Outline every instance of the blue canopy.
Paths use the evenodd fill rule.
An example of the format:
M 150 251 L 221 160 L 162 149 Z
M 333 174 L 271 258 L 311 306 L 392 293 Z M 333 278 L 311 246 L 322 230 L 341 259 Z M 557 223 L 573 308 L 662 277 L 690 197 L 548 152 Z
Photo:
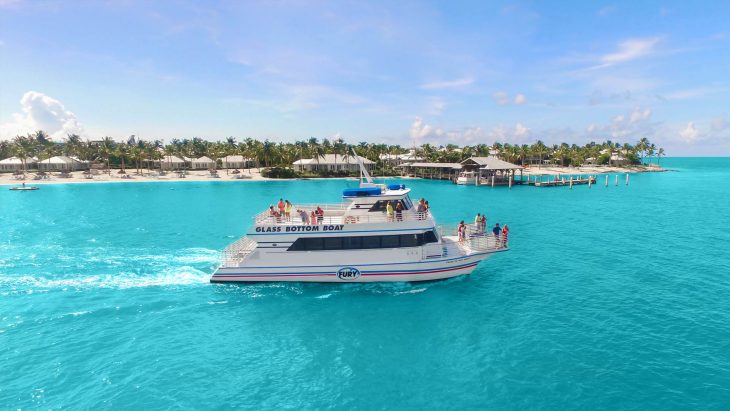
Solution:
M 364 188 L 350 188 L 343 190 L 343 197 L 361 197 L 379 195 L 381 194 L 381 189 L 377 187 L 366 187 Z
M 391 184 L 387 185 L 387 188 L 390 190 L 401 190 L 406 188 L 405 184 L 400 184 L 400 183 L 398 184 Z

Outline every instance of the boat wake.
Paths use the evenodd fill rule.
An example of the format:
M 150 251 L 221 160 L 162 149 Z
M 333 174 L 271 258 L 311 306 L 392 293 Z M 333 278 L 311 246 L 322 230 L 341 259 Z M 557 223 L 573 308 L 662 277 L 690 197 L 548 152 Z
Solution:
M 43 263 L 23 264 L 19 261 L 10 261 L 0 273 L 0 293 L 4 295 L 16 293 L 41 292 L 60 289 L 115 288 L 119 289 L 161 286 L 180 286 L 202 284 L 208 284 L 211 273 L 219 258 L 219 253 L 214 250 L 193 248 L 171 255 L 122 255 L 118 253 L 101 252 L 85 258 L 83 263 L 71 256 L 59 255 L 57 259 L 65 262 L 65 273 L 39 272 L 43 267 Z
M 50 278 L 52 277 L 26 275 L 20 276 L 4 275 L 0 276 L 0 289 L 25 292 L 30 290 L 39 291 L 52 289 L 107 288 L 121 288 L 119 289 L 158 286 L 170 286 L 200 284 L 207 284 L 211 274 L 188 266 L 167 270 L 155 275 L 141 275 L 130 273 L 113 274 L 78 277 Z

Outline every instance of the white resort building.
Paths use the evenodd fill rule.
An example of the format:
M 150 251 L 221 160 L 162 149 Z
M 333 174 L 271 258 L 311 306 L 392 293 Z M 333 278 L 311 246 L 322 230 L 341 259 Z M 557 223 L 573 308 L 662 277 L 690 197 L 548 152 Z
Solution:
M 222 167 L 228 169 L 241 169 L 253 166 L 254 164 L 254 159 L 247 158 L 241 155 L 229 155 L 222 158 L 221 157 Z
M 22 171 L 24 168 L 23 160 L 17 157 L 12 157 L 0 160 L 0 172 L 5 171 Z M 28 169 L 35 166 L 37 160 L 33 158 L 25 158 L 25 168 Z
M 393 154 L 385 153 L 380 155 L 379 158 L 382 162 L 394 167 L 403 164 L 411 163 L 420 162 L 424 161 L 424 158 L 418 156 L 413 148 L 408 153 L 402 154 Z
M 73 171 L 87 168 L 88 163 L 72 157 L 64 156 L 56 156 L 40 161 L 37 163 L 39 171 Z
M 360 170 L 358 163 L 356 158 L 352 156 L 335 154 L 327 154 L 313 159 L 303 159 L 295 161 L 292 165 L 292 169 L 299 171 L 345 171 L 356 172 Z M 376 163 L 364 157 L 358 156 L 361 160 L 368 171 L 372 171 Z
M 216 162 L 207 156 L 203 156 L 198 158 L 191 161 L 191 168 L 199 170 L 212 169 L 216 168 Z

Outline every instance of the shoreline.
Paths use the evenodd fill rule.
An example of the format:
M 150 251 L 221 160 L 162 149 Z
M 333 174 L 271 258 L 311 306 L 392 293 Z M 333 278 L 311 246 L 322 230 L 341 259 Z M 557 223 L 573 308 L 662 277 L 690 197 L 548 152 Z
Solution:
M 85 178 L 82 171 L 76 171 L 69 173 L 70 177 L 59 177 L 57 172 L 53 172 L 49 179 L 37 180 L 33 178 L 35 172 L 29 172 L 24 180 L 16 180 L 11 172 L 0 173 L 0 186 L 18 186 L 25 182 L 28 185 L 70 184 L 97 183 L 130 183 L 153 182 L 236 182 L 259 181 L 331 180 L 359 180 L 354 177 L 324 177 L 302 178 L 273 178 L 263 177 L 257 169 L 248 169 L 236 175 L 232 174 L 219 173 L 219 177 L 210 177 L 208 171 L 187 171 L 185 178 L 178 178 L 175 172 L 170 172 L 165 176 L 157 176 L 146 173 L 138 174 L 133 170 L 127 172 L 128 178 L 122 178 L 117 169 L 113 169 L 111 174 L 101 173 L 90 178 Z M 638 173 L 653 172 L 664 172 L 669 171 L 656 165 L 646 166 L 612 167 L 600 166 L 564 167 L 557 166 L 531 167 L 524 169 L 523 176 L 567 175 L 585 175 Z M 400 176 L 388 176 L 382 177 L 372 176 L 376 179 L 421 179 L 420 177 Z M 244 178 L 237 178 L 237 176 L 247 176 Z

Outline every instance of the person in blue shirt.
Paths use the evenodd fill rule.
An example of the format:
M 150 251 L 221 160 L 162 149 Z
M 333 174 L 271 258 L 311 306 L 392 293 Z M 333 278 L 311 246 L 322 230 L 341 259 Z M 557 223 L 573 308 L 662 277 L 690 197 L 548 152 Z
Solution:
M 499 239 L 501 231 L 501 229 L 499 223 L 496 223 L 495 226 L 492 231 L 494 235 L 496 242 L 496 244 L 499 244 Z

